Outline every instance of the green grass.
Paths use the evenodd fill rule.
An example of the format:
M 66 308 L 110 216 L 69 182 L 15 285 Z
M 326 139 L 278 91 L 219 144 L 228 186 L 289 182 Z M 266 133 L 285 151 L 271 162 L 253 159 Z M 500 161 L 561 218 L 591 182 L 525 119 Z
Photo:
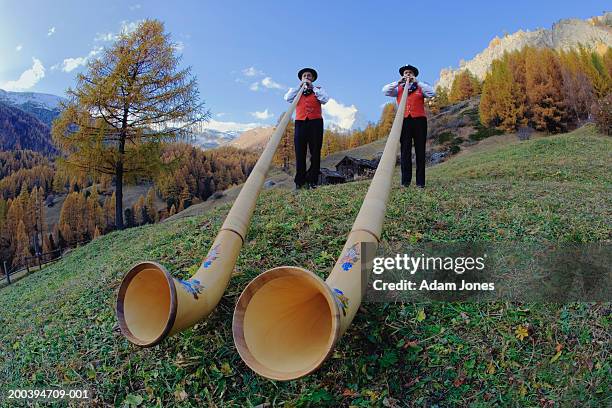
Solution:
M 232 310 L 242 289 L 256 275 L 269 268 L 285 264 L 302 266 L 325 276 L 332 267 L 369 186 L 367 181 L 292 193 L 280 190 L 265 191 L 259 199 L 253 221 L 226 295 L 210 318 L 150 349 L 138 349 L 119 334 L 113 310 L 118 284 L 131 265 L 142 260 L 156 260 L 167 266 L 176 276 L 188 276 L 203 259 L 230 206 L 213 209 L 209 214 L 108 234 L 77 250 L 64 259 L 0 291 L 0 407 L 10 388 L 51 387 L 92 389 L 98 405 L 129 406 L 253 406 L 264 403 L 280 406 L 392 406 L 397 399 L 397 406 L 601 406 L 610 405 L 610 304 L 425 303 L 385 304 L 365 303 L 330 359 L 312 376 L 286 383 L 269 381 L 252 373 L 240 359 L 233 345 L 231 331 Z M 427 190 L 399 189 L 396 174 L 382 238 L 389 245 L 415 241 L 589 242 L 610 240 L 612 140 L 585 127 L 573 133 L 522 142 L 458 157 L 428 170 Z M 530 335 L 521 341 L 514 334 L 519 326 L 527 327 Z

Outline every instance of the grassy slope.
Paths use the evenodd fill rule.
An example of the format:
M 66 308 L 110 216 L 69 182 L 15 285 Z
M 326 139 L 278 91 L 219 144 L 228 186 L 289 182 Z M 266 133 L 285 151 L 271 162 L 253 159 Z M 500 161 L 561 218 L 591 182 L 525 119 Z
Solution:
M 311 377 L 287 383 L 270 382 L 248 371 L 233 348 L 230 319 L 237 296 L 249 280 L 265 269 L 284 264 L 299 265 L 326 275 L 338 255 L 368 186 L 368 181 L 293 193 L 280 190 L 265 191 L 260 198 L 247 241 L 241 253 L 227 293 L 209 319 L 151 349 L 137 349 L 118 334 L 113 309 L 116 290 L 123 275 L 137 260 L 159 260 L 179 276 L 187 276 L 197 268 L 229 209 L 227 204 L 206 215 L 112 233 L 76 250 L 72 255 L 0 292 L 0 406 L 8 388 L 55 386 L 92 389 L 98 401 L 113 405 L 142 401 L 142 405 L 221 406 L 247 406 L 261 403 L 378 406 L 398 400 L 400 405 L 492 405 L 540 406 L 550 400 L 562 405 L 578 399 L 581 406 L 602 406 L 609 402 L 610 368 L 610 304 L 580 304 L 560 305 L 491 303 L 365 304 L 330 360 Z M 439 240 L 597 241 L 610 239 L 612 139 L 596 135 L 590 127 L 566 135 L 549 137 L 458 157 L 428 171 L 428 190 L 393 188 L 382 238 L 391 244 L 412 239 Z M 513 333 L 519 324 L 530 325 L 530 336 L 520 342 Z M 557 344 L 564 346 L 560 357 L 551 363 Z M 416 314 L 423 307 L 426 319 L 417 322 Z

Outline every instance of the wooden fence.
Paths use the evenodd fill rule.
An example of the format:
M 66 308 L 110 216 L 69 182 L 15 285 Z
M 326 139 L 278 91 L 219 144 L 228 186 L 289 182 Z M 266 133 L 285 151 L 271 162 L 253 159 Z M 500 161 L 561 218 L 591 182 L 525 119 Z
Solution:
M 10 277 L 19 274 L 20 277 L 26 276 L 31 273 L 31 271 L 42 269 L 42 266 L 56 261 L 60 259 L 66 251 L 75 247 L 88 243 L 90 241 L 83 241 L 81 242 L 76 242 L 71 244 L 65 248 L 60 248 L 46 253 L 42 253 L 35 256 L 26 257 L 24 263 L 9 268 L 6 261 L 3 262 L 3 270 L 4 278 L 6 281 L 6 285 L 0 285 L 3 286 L 9 285 L 15 280 Z

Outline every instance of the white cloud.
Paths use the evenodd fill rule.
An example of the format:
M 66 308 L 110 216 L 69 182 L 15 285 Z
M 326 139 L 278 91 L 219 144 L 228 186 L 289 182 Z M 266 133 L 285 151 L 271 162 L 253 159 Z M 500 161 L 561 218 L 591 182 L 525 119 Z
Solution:
M 278 83 L 273 81 L 271 77 L 265 77 L 261 82 L 262 85 L 267 88 L 274 89 L 282 89 L 285 87 Z
M 346 106 L 338 102 L 331 97 L 328 102 L 322 106 L 324 115 L 326 115 L 325 120 L 343 129 L 350 129 L 354 124 L 356 119 L 357 109 L 354 105 Z
M 83 57 L 69 58 L 63 60 L 62 65 L 62 71 L 66 72 L 70 72 L 79 67 L 84 65 L 92 58 L 99 54 L 103 49 L 102 47 L 97 47 L 90 51 L 88 55 Z
M 111 32 L 107 32 L 109 33 L 97 33 L 95 39 L 94 37 L 94 41 L 98 41 L 105 42 L 112 41 L 116 39 L 116 36 Z
M 249 86 L 250 91 L 251 90 L 252 91 L 257 91 L 259 88 L 259 83 L 257 82 L 253 83 Z
M 265 74 L 261 71 L 256 69 L 256 68 L 252 66 L 242 70 L 242 73 L 244 76 L 251 77 L 262 75 L 264 75 Z
M 22 44 L 20 44 L 16 46 L 16 51 L 18 52 L 22 50 L 23 48 Z
M 260 112 L 261 111 L 250 112 L 251 115 L 256 118 L 261 120 L 265 120 L 271 118 L 274 114 L 268 111 L 267 107 L 265 110 Z
M 35 84 L 39 82 L 45 75 L 45 69 L 41 61 L 35 58 L 32 58 L 33 62 L 33 66 L 29 69 L 25 71 L 20 75 L 19 79 L 12 81 L 8 81 L 1 85 L 1 89 L 2 88 L 9 91 L 18 91 L 32 88 Z
M 129 34 L 135 31 L 142 20 L 135 21 L 131 22 L 125 20 L 120 22 L 120 29 L 118 33 L 109 32 L 103 33 L 97 33 L 95 37 L 94 36 L 94 41 L 99 42 L 105 42 L 114 41 L 118 39 L 120 34 Z M 178 43 L 183 44 L 180 40 Z
M 137 10 L 141 8 L 141 5 L 139 4 L 135 4 L 131 6 L 128 8 L 132 11 Z
M 230 131 L 240 131 L 240 132 L 244 131 L 258 127 L 265 126 L 260 123 L 245 123 L 229 122 L 225 122 L 217 121 L 211 118 L 204 126 L 204 128 L 225 132 Z
M 137 21 L 133 21 L 133 22 L 126 21 L 122 21 L 121 24 L 121 28 L 120 33 L 123 34 L 130 34 L 135 31 L 138 27 L 138 25 L 143 21 L 141 20 Z
M 87 61 L 86 57 L 79 57 L 75 58 L 68 58 L 63 60 L 62 67 L 62 71 L 66 72 L 70 72 L 79 67 L 85 65 L 86 61 Z
M 47 36 L 51 36 L 55 33 L 56 29 L 54 25 L 53 27 L 49 28 L 47 35 Z
M 224 112 L 219 112 L 218 114 L 217 112 L 215 116 L 217 117 L 221 117 L 226 115 L 226 113 Z

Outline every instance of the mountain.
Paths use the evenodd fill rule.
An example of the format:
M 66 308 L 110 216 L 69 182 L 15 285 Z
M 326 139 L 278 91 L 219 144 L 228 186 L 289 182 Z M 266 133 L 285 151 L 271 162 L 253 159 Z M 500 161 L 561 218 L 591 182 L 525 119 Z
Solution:
M 195 146 L 199 147 L 206 150 L 215 148 L 221 145 L 226 144 L 230 142 L 239 136 L 242 133 L 238 131 L 221 131 L 210 129 L 203 129 L 195 134 L 193 139 L 190 143 Z
M 0 150 L 16 150 L 27 149 L 39 152 L 47 156 L 57 155 L 57 151 L 52 142 L 50 131 L 50 127 L 33 114 L 25 111 L 19 108 L 0 101 Z
M 13 92 L 0 89 L 0 150 L 14 150 L 27 149 L 39 152 L 46 156 L 55 156 L 58 152 L 53 144 L 50 131 L 53 120 L 60 114 L 60 104 L 65 98 L 50 94 L 31 92 Z
M 248 130 L 240 134 L 241 135 L 229 143 L 229 145 L 242 149 L 249 149 L 258 150 L 263 149 L 270 138 L 275 128 L 273 127 L 260 127 Z
M 456 75 L 463 70 L 470 70 L 478 79 L 483 80 L 493 60 L 501 58 L 504 53 L 522 49 L 527 46 L 542 48 L 565 49 L 576 48 L 580 45 L 593 50 L 600 50 L 612 46 L 612 12 L 608 12 L 603 15 L 586 20 L 574 19 L 567 19 L 561 20 L 554 24 L 551 29 L 538 29 L 534 31 L 519 31 L 501 38 L 497 37 L 491 40 L 487 48 L 467 62 L 461 62 L 460 67 L 456 69 L 450 68 L 442 69 L 436 86 L 450 88 Z
M 55 95 L 42 93 L 28 92 L 13 92 L 0 89 L 0 102 L 16 107 L 35 116 L 42 122 L 50 127 L 54 118 L 60 114 L 60 105 L 65 99 Z

